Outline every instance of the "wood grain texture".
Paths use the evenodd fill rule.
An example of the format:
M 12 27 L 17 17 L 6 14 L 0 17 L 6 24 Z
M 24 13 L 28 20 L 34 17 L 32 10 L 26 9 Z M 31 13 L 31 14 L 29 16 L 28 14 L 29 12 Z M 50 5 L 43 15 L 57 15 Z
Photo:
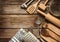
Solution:
M 0 28 L 27 28 L 32 26 L 33 28 L 34 26 L 34 21 L 37 15 L 0 15 Z
M 0 38 L 11 38 L 16 34 L 19 29 L 0 29 Z M 33 29 L 33 33 L 31 30 L 26 29 L 24 30 L 29 31 L 32 32 L 37 38 L 41 38 L 40 37 L 38 29 Z
M 27 12 L 23 9 L 21 9 L 20 5 L 0 5 L 0 9 L 1 15 L 4 14 L 27 14 Z
M 26 0 L 0 0 L 0 4 L 18 4 L 16 5 L 24 3 Z
M 21 14 L 19 13 L 23 14 L 28 13 L 26 11 L 20 8 L 20 5 L 26 1 L 27 0 L 0 0 L 0 13 L 3 14 L 12 14 L 10 13 L 17 14 Z M 23 11 L 24 11 L 24 12 L 23 13 Z
M 4 14 L 10 14 L 8 15 L 14 14 L 18 14 L 16 15 L 21 14 L 28 14 L 26 11 L 26 9 L 22 9 L 21 6 L 26 0 L 0 0 L 0 11 L 1 15 Z M 33 2 L 34 3 L 36 0 Z
M 0 38 L 0 42 L 8 42 L 10 39 L 11 38 Z
M 24 3 L 26 0 L 0 0 L 0 42 L 8 42 L 10 40 L 9 38 L 12 38 L 15 34 L 20 28 L 29 28 L 29 27 L 34 27 L 34 22 L 36 17 L 38 16 L 33 14 L 33 15 L 28 15 L 28 13 L 24 9 L 21 9 L 21 7 L 20 6 L 21 4 Z M 32 29 L 28 29 L 29 30 L 25 29 L 26 31 L 31 31 L 38 38 L 40 38 L 40 36 L 42 36 L 44 39 L 49 42 L 58 42 L 56 40 L 59 40 L 60 41 L 60 37 L 58 36 L 55 33 L 49 30 L 46 31 L 47 33 L 45 33 L 45 31 L 43 32 L 44 33 L 44 35 L 40 35 L 39 33 L 40 33 L 38 29 L 35 29 L 32 31 Z M 53 27 L 54 30 L 56 31 L 57 30 L 58 30 L 58 29 L 55 30 Z M 23 15 L 23 14 L 27 14 L 27 15 Z M 55 38 L 56 40 L 52 39 Z M 47 36 L 45 34 L 47 34 Z M 50 29 L 53 30 L 51 29 L 52 27 Z M 53 37 L 53 38 L 50 37 Z M 60 35 L 60 34 L 58 33 Z M 37 2 L 37 1 L 36 1 Z M 57 32 L 56 32 L 57 33 Z M 44 36 L 45 35 L 45 36 Z M 6 39 L 7 38 L 7 39 Z
M 12 38 L 19 29 L 0 29 L 0 38 Z

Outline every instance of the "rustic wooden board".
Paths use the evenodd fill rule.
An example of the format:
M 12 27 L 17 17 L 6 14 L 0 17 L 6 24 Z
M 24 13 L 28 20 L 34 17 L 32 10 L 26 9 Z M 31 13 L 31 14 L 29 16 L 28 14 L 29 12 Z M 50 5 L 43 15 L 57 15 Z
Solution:
M 0 38 L 10 38 L 14 36 L 15 34 L 19 29 L 0 29 Z
M 8 38 L 0 38 L 0 42 L 7 42 L 11 39 Z
M 21 9 L 20 5 L 0 5 L 0 11 L 1 15 L 4 14 L 27 14 L 27 12 L 23 9 Z
M 10 13 L 17 14 L 15 13 L 19 14 L 22 13 L 23 14 L 27 13 L 25 10 L 20 8 L 20 5 L 26 1 L 27 0 L 0 0 L 0 13 L 3 14 L 12 14 Z
M 0 4 L 18 4 L 16 5 L 24 3 L 26 0 L 0 0 Z
M 0 29 L 0 38 L 11 38 L 16 34 L 19 29 Z M 37 38 L 41 38 L 40 37 L 38 29 L 33 29 L 33 33 L 31 30 L 26 29 L 24 30 L 29 31 L 32 32 Z M 36 30 L 36 31 L 35 32 L 35 30 Z
M 21 9 L 20 5 L 26 1 L 27 0 L 0 0 L 0 38 L 10 38 L 14 36 L 17 31 L 21 28 L 25 28 L 34 27 L 34 21 L 37 16 L 38 15 L 33 15 L 35 14 L 31 15 L 27 15 L 29 14 L 24 10 L 26 9 Z M 43 36 L 42 34 L 42 36 L 46 41 L 51 42 L 57 42 L 56 40 L 57 40 L 59 40 L 60 42 L 60 37 L 58 36 L 53 32 L 49 30 L 47 30 L 47 31 L 49 36 L 48 37 L 47 36 Z M 38 29 L 34 29 L 32 32 L 32 29 L 27 29 L 29 30 L 25 29 L 26 31 L 30 31 L 38 38 L 40 38 L 41 34 L 40 36 L 39 31 Z M 0 39 L 0 42 L 7 42 L 8 39 Z M 47 34 L 47 32 L 46 34 L 44 30 L 44 33 L 43 31 L 44 35 Z M 53 38 L 54 38 L 56 39 L 55 41 Z M 27 14 L 25 15 L 22 14 Z M 51 29 L 51 28 L 50 27 L 50 29 Z M 54 28 L 53 27 L 53 29 L 54 29 Z M 57 33 L 57 32 L 56 31 L 56 33 Z M 50 36 L 49 38 L 50 35 L 51 37 Z M 51 36 L 52 38 L 53 37 L 52 39 Z
M 37 15 L 0 15 L 0 28 L 27 28 L 32 26 L 33 28 L 34 26 L 34 21 Z
M 4 1 L 0 0 L 0 11 L 1 15 L 4 14 L 28 14 L 26 11 L 26 9 L 22 9 L 20 6 L 27 0 L 6 0 Z M 34 4 L 36 0 L 33 2 Z

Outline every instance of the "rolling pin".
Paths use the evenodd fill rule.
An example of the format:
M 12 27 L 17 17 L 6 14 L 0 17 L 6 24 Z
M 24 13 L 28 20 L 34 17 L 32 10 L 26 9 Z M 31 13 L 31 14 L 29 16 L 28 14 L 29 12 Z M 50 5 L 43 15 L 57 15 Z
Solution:
M 51 13 L 47 13 L 47 14 L 39 10 L 36 11 L 39 12 L 41 15 L 45 16 L 46 19 L 57 26 L 60 27 L 60 20 L 56 18 L 51 15 L 49 14 Z

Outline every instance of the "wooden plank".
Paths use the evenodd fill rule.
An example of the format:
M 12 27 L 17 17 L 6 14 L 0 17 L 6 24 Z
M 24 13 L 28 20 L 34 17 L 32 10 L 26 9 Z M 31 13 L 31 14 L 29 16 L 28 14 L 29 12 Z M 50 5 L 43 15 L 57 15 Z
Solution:
M 19 29 L 0 29 L 0 38 L 12 38 L 16 33 Z M 24 29 L 28 32 L 29 31 L 33 33 L 37 38 L 41 38 L 40 37 L 38 29 L 33 29 L 33 32 L 27 29 Z
M 0 12 L 1 16 L 3 14 L 27 14 L 27 12 L 23 9 L 20 8 L 20 5 L 0 5 L 0 10 L 1 14 Z
M 37 15 L 0 15 L 0 28 L 27 28 L 32 26 L 33 28 L 34 26 L 34 22 Z
M 0 38 L 10 38 L 14 36 L 15 34 L 19 29 L 0 29 Z
M 11 39 L 8 38 L 0 38 L 0 42 L 7 42 Z
M 25 2 L 27 0 L 0 0 L 0 4 L 21 4 Z
M 27 13 L 25 10 L 20 8 L 20 5 L 26 1 L 27 0 L 0 0 L 0 12 L 1 16 L 3 14 L 23 14 Z
M 15 14 L 29 14 L 26 12 L 27 11 L 21 8 L 21 4 L 22 4 L 27 0 L 7 0 L 3 1 L 1 0 L 0 3 L 0 12 L 1 16 L 3 14 L 10 14 L 8 15 Z M 36 0 L 33 2 L 34 4 Z M 33 13 L 36 14 L 38 12 Z

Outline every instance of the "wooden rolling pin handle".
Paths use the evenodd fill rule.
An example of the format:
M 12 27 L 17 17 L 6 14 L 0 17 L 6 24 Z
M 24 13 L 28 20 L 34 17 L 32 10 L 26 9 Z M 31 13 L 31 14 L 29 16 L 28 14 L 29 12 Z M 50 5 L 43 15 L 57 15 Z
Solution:
M 48 13 L 47 14 L 39 10 L 36 11 L 38 12 L 42 15 L 46 17 L 45 18 L 57 26 L 60 27 L 60 20 L 54 17 Z
M 46 16 L 46 14 L 39 10 L 36 11 L 39 12 L 41 15 Z
M 54 17 L 48 13 L 45 17 L 45 18 L 57 26 L 60 27 L 60 20 Z

